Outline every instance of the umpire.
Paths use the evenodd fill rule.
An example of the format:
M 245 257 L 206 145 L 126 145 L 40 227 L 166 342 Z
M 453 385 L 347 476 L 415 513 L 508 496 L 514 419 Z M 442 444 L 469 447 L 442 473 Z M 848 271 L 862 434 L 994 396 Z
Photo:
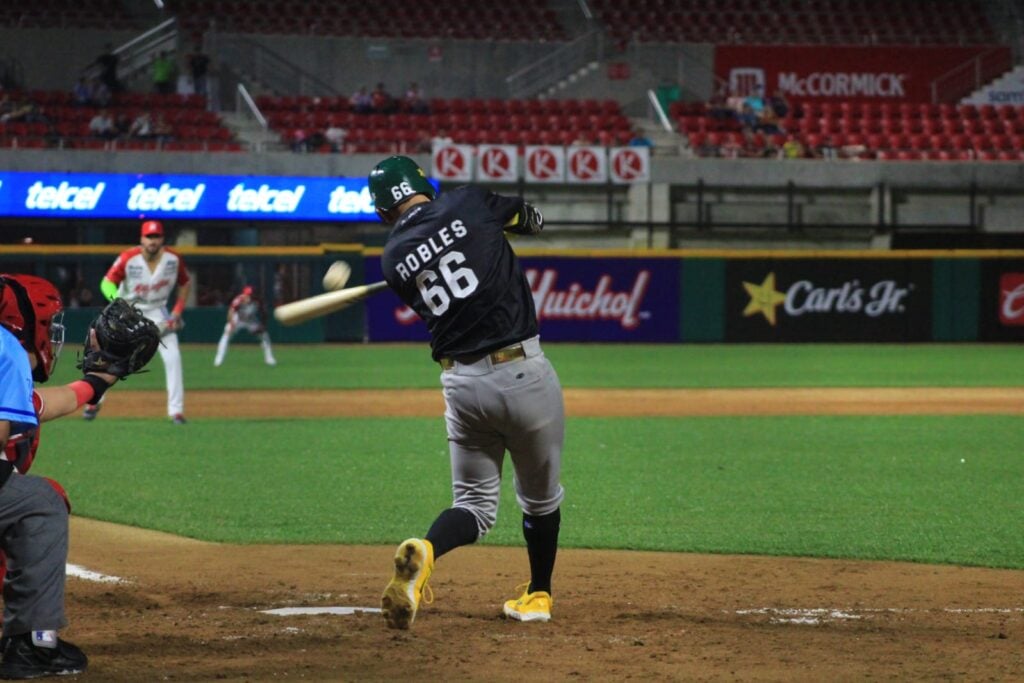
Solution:
M 543 225 L 542 213 L 520 198 L 500 196 L 478 187 L 464 186 L 438 197 L 421 168 L 409 157 L 393 156 L 378 163 L 369 175 L 369 188 L 379 217 L 393 227 L 382 254 L 382 269 L 388 285 L 425 321 L 431 336 L 432 358 L 441 365 L 452 476 L 453 504 L 437 516 L 424 538 L 411 538 L 398 545 L 394 574 L 382 597 L 382 611 L 389 627 L 406 629 L 412 624 L 422 600 L 433 601 L 427 582 L 437 558 L 460 546 L 472 544 L 496 523 L 504 456 L 507 449 L 514 467 L 516 499 L 523 512 L 523 531 L 530 563 L 530 580 L 521 596 L 504 602 L 504 615 L 520 621 L 548 621 L 551 617 L 551 579 L 557 551 L 561 503 L 564 496 L 560 475 L 564 430 L 564 405 L 557 374 L 541 350 L 532 292 L 504 233 L 539 234 Z

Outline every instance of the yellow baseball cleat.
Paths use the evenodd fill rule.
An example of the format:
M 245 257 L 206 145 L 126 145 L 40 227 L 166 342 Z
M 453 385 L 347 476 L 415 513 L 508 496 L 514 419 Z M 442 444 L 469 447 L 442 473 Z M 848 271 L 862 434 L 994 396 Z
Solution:
M 520 598 L 506 601 L 504 605 L 504 615 L 509 618 L 524 622 L 531 622 L 535 621 L 544 622 L 550 621 L 553 600 L 550 594 L 544 591 L 526 592 L 530 584 L 524 584 L 519 587 L 525 590 Z
M 389 628 L 408 629 L 414 620 L 421 602 L 428 604 L 433 603 L 433 594 L 427 583 L 433 569 L 434 561 L 432 544 L 426 540 L 412 538 L 404 541 L 399 545 L 394 558 L 394 576 L 386 587 L 381 600 L 382 613 Z

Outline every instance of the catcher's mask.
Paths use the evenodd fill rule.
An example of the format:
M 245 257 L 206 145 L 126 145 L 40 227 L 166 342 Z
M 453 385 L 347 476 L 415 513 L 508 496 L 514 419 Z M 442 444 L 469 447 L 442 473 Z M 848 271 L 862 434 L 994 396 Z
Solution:
M 33 379 L 38 382 L 44 382 L 51 376 L 64 342 L 63 307 L 59 293 L 53 284 L 43 278 L 21 274 L 0 274 L 0 323 L 17 337 L 26 351 L 35 352 L 39 360 L 33 372 Z
M 436 196 L 435 189 L 427 179 L 423 170 L 411 158 L 404 156 L 391 156 L 378 163 L 369 174 L 368 182 L 369 190 L 378 214 L 391 209 L 417 194 L 422 194 L 433 200 Z

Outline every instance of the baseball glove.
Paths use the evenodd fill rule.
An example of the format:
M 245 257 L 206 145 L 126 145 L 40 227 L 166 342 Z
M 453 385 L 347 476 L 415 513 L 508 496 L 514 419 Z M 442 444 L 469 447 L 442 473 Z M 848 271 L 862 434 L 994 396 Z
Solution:
M 144 316 L 140 310 L 123 299 L 117 298 L 110 302 L 91 324 L 87 333 L 83 353 L 77 365 L 83 372 L 106 372 L 123 380 L 129 375 L 140 371 L 154 356 L 160 343 L 160 332 L 156 324 Z

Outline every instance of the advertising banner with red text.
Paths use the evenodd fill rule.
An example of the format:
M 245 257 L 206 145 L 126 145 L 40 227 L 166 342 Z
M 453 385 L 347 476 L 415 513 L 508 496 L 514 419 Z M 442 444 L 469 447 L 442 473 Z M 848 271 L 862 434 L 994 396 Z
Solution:
M 780 90 L 789 98 L 829 101 L 930 102 L 932 97 L 932 83 L 980 55 L 994 49 L 992 45 L 958 46 L 832 46 L 725 45 L 715 47 L 715 74 L 728 83 L 733 94 L 748 96 L 760 86 L 767 97 Z M 1007 69 L 1011 63 L 1009 48 L 999 47 L 995 50 L 1005 50 Z
M 673 342 L 679 340 L 680 265 L 678 260 L 662 258 L 606 258 L 522 257 L 520 261 L 532 290 L 542 341 L 610 341 Z M 416 341 L 428 339 L 428 332 L 423 321 L 390 290 L 369 298 L 366 303 L 368 339 L 372 341 Z M 365 259 L 366 282 L 382 279 L 379 257 Z
M 979 339 L 983 341 L 1019 342 L 1024 341 L 1024 258 L 1015 259 L 993 259 L 984 261 L 982 265 L 980 290 L 981 302 L 979 310 Z

